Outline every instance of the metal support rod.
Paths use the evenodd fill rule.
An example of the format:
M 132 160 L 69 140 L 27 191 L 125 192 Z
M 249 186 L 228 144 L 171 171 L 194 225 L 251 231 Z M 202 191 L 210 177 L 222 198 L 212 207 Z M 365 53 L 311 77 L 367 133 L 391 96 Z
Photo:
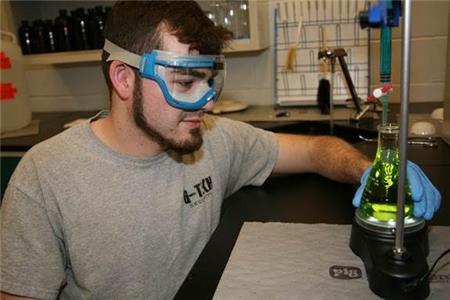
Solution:
M 278 35 L 277 25 L 278 11 L 276 7 L 274 10 L 273 16 L 274 20 L 274 45 L 273 58 L 274 56 L 273 63 L 274 72 L 273 89 L 273 104 L 275 108 L 277 105 L 277 96 L 278 98 L 277 87 L 278 82 L 277 79 L 277 63 L 278 63 L 277 59 L 277 55 L 278 41 L 277 43 Z
M 330 59 L 331 67 L 330 86 L 330 104 L 329 108 L 330 118 L 330 135 L 334 135 L 334 93 L 335 75 L 335 71 L 336 59 L 333 55 Z
M 407 164 L 408 127 L 408 114 L 409 92 L 409 78 L 410 56 L 411 28 L 411 0 L 405 0 L 404 3 L 402 45 L 402 77 L 401 98 L 400 121 L 400 131 L 399 142 L 400 158 L 399 167 L 398 190 L 397 210 L 395 244 L 394 252 L 398 255 L 402 255 L 404 251 L 404 217 L 405 193 Z

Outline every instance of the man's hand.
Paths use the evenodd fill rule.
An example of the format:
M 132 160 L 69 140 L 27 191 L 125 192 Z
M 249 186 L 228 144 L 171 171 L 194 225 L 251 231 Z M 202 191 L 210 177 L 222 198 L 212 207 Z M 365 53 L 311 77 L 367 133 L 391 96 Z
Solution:
M 431 219 L 440 206 L 441 200 L 441 195 L 421 169 L 414 163 L 408 160 L 407 165 L 407 176 L 411 189 L 411 195 L 414 202 L 414 216 L 418 218 L 422 217 L 427 220 Z M 353 199 L 353 204 L 355 207 L 359 207 L 361 200 L 362 194 L 365 188 L 371 169 L 371 167 L 365 170 L 360 180 L 361 184 L 358 189 Z

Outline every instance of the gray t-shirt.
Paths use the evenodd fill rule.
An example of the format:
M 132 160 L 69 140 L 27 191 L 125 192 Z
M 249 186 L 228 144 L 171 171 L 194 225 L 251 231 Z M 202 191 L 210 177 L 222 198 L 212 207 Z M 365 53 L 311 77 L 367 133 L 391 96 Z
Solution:
M 94 135 L 88 123 L 73 127 L 58 135 L 33 147 L 21 160 L 9 183 L 1 209 L 1 290 L 14 294 L 45 299 L 172 299 L 218 224 L 222 200 L 245 185 L 261 185 L 270 174 L 276 161 L 278 148 L 274 134 L 229 119 L 206 116 L 203 123 L 204 144 L 196 153 L 181 156 L 168 151 L 150 159 L 138 159 L 123 155 L 108 148 Z

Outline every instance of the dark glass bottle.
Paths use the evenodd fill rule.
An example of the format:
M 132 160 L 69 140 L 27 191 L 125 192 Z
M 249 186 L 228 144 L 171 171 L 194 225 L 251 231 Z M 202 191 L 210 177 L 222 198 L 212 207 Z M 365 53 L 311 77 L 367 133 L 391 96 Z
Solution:
M 32 52 L 35 53 L 45 53 L 46 51 L 46 45 L 44 27 L 44 22 L 41 20 L 35 20 L 34 22 L 33 20 L 32 34 L 33 38 L 32 47 Z
M 104 41 L 103 30 L 104 32 L 104 15 L 102 6 L 98 6 L 93 9 L 88 9 L 88 32 L 89 42 L 90 46 L 94 49 L 99 49 L 103 47 Z
M 98 34 L 96 29 L 95 18 L 95 11 L 93 8 L 89 8 L 88 11 L 87 21 L 88 37 L 88 41 L 91 48 L 95 48 L 95 39 Z
M 69 51 L 73 50 L 71 37 L 72 33 L 72 27 L 71 29 L 70 19 L 67 14 L 67 10 L 63 9 L 59 11 L 59 16 L 55 20 L 55 33 L 56 51 Z
M 32 53 L 32 44 L 31 46 L 32 40 L 31 27 L 29 26 L 29 22 L 25 20 L 23 20 L 20 27 L 19 28 L 19 39 L 23 55 Z
M 104 19 L 106 23 L 106 21 L 112 9 L 112 7 L 108 6 L 106 7 L 105 8 Z
M 54 28 L 52 20 L 46 20 L 45 23 L 44 28 L 45 40 L 45 44 L 46 52 L 55 52 L 56 50 L 56 46 L 55 37 Z
M 375 159 L 372 164 L 372 168 L 364 191 L 362 197 L 360 209 L 363 217 L 368 218 L 374 218 L 379 221 L 384 222 L 395 221 L 397 210 L 398 175 L 399 159 L 399 126 L 394 124 L 379 125 L 378 146 Z M 411 198 L 410 186 L 406 183 L 405 200 L 405 219 L 413 218 L 413 202 Z
M 96 20 L 96 24 L 98 32 L 98 37 L 96 38 L 96 42 L 94 47 L 97 49 L 103 48 L 104 44 L 104 30 L 106 19 L 106 14 L 104 11 L 102 6 L 96 6 L 95 9 Z
M 85 50 L 90 49 L 88 38 L 88 29 L 86 17 L 85 13 L 84 8 L 79 8 L 72 12 L 73 32 L 74 50 Z

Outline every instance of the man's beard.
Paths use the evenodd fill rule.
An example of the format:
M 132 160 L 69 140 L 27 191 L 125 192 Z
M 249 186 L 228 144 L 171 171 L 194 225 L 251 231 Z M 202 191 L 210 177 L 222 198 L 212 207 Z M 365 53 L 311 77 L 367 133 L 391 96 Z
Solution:
M 181 154 L 191 153 L 199 149 L 203 142 L 201 132 L 199 128 L 190 129 L 190 138 L 181 141 L 177 141 L 173 139 L 165 138 L 158 130 L 148 123 L 144 114 L 143 102 L 142 87 L 140 76 L 136 76 L 135 87 L 133 93 L 133 107 L 132 105 L 133 116 L 135 123 L 148 137 L 160 145 L 163 149 L 168 150 L 170 149 Z

